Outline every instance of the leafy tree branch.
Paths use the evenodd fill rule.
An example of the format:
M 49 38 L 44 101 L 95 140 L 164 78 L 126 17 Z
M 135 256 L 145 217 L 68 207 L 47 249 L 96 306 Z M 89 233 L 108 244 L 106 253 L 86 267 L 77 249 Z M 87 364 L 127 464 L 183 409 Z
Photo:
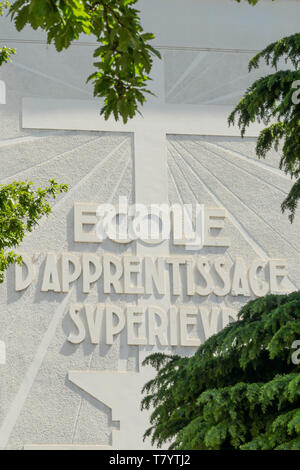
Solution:
M 96 71 L 87 79 L 93 82 L 95 96 L 104 98 L 104 105 L 100 112 L 107 120 L 111 114 L 116 120 L 120 118 L 125 123 L 137 113 L 146 100 L 146 96 L 150 93 L 148 86 L 154 56 L 160 57 L 159 51 L 150 45 L 155 36 L 151 33 L 145 33 L 141 24 L 138 10 L 133 7 L 138 0 L 17 0 L 10 3 L 9 15 L 16 27 L 17 31 L 21 31 L 27 24 L 35 30 L 39 28 L 46 32 L 48 45 L 53 42 L 58 52 L 66 49 L 83 34 L 95 36 L 99 46 L 94 53 Z M 3 62 L 8 60 L 13 50 L 2 50 Z M 260 0 L 244 0 L 254 6 Z M 2 2 L 7 7 L 9 2 Z
M 0 48 L 0 66 L 5 63 L 9 62 L 11 60 L 11 56 L 16 53 L 15 49 L 7 47 L 8 46 L 3 46 L 1 47 Z M 9 2 L 7 1 L 3 2 L 0 2 L 0 16 L 3 16 L 5 9 L 9 8 Z
M 16 182 L 6 185 L 0 185 L 0 283 L 3 282 L 6 269 L 10 264 L 15 263 L 22 264 L 22 257 L 14 251 L 23 241 L 27 232 L 32 232 L 37 225 L 39 221 L 44 215 L 48 216 L 51 212 L 51 207 L 49 203 L 49 198 L 55 199 L 57 195 L 68 190 L 68 185 L 58 185 L 54 180 L 50 180 L 49 185 L 45 188 L 34 189 L 32 182 Z
M 47 43 L 53 43 L 58 51 L 68 48 L 72 42 L 78 40 L 81 34 L 94 35 L 99 45 L 94 53 L 96 71 L 87 79 L 93 82 L 95 96 L 104 98 L 104 105 L 101 111 L 106 120 L 112 113 L 116 120 L 121 117 L 125 123 L 137 113 L 139 106 L 145 102 L 146 94 L 151 92 L 147 87 L 154 56 L 160 57 L 160 53 L 149 44 L 155 36 L 149 33 L 145 33 L 140 23 L 139 12 L 133 7 L 137 0 L 27 0 L 17 0 L 10 5 L 9 16 L 13 20 L 17 30 L 20 31 L 28 24 L 35 30 L 39 28 L 44 30 L 47 34 Z

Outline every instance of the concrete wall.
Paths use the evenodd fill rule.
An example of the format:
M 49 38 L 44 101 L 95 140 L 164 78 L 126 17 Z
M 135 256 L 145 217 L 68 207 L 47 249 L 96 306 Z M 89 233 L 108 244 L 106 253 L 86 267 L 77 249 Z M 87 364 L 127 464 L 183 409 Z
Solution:
M 148 375 L 140 372 L 141 358 L 154 348 L 127 345 L 125 332 L 118 336 L 112 346 L 105 345 L 104 335 L 97 346 L 85 341 L 76 346 L 66 339 L 73 329 L 67 306 L 72 302 L 88 303 L 107 302 L 125 306 L 140 301 L 135 295 L 104 295 L 100 284 L 96 284 L 90 294 L 83 294 L 80 283 L 75 283 L 71 294 L 41 292 L 41 275 L 26 289 L 20 292 L 15 291 L 14 268 L 10 268 L 4 284 L 0 288 L 0 339 L 6 345 L 6 363 L 0 366 L 0 448 L 21 449 L 26 445 L 97 446 L 127 447 L 136 441 L 141 446 L 140 435 L 146 419 L 136 415 L 136 426 L 131 430 L 130 413 L 126 415 L 126 408 L 135 409 L 139 396 L 139 388 Z M 0 104 L 0 184 L 27 179 L 44 186 L 50 177 L 70 185 L 70 191 L 55 201 L 52 215 L 27 237 L 20 251 L 31 257 L 38 271 L 44 269 L 46 252 L 55 251 L 58 256 L 63 252 L 125 255 L 143 252 L 134 244 L 120 245 L 107 241 L 101 245 L 74 243 L 73 207 L 75 202 L 117 203 L 119 196 L 127 196 L 130 202 L 135 202 L 138 161 L 144 155 L 135 151 L 133 134 L 127 128 L 109 131 L 99 116 L 99 130 L 66 130 L 61 126 L 55 129 L 22 128 L 23 98 L 73 100 L 92 100 L 92 87 L 84 82 L 92 70 L 93 38 L 84 38 L 59 55 L 52 46 L 46 46 L 43 34 L 27 30 L 18 34 L 6 19 L 0 19 L 0 39 L 9 39 L 6 44 L 18 49 L 13 62 L 0 68 L 0 79 L 6 83 L 6 104 Z M 165 137 L 166 192 L 170 203 L 198 203 L 226 208 L 228 214 L 225 230 L 231 241 L 230 249 L 203 248 L 194 254 L 214 259 L 218 255 L 225 255 L 231 265 L 239 255 L 250 265 L 255 259 L 283 259 L 288 261 L 289 273 L 281 289 L 287 292 L 300 287 L 299 242 L 300 218 L 298 213 L 292 226 L 281 212 L 280 205 L 292 183 L 278 168 L 279 155 L 272 151 L 266 161 L 259 161 L 255 154 L 255 137 L 240 138 L 237 131 L 226 131 L 226 123 L 216 118 L 215 130 L 204 136 L 199 125 L 199 136 L 185 131 Z M 155 42 L 162 52 L 163 68 L 159 76 L 163 83 L 163 105 L 183 106 L 186 113 L 192 112 L 193 106 L 216 106 L 225 116 L 256 77 L 268 72 L 267 68 L 248 74 L 247 63 L 256 50 L 283 36 L 297 31 L 299 11 L 297 1 L 262 1 L 256 8 L 226 0 L 173 0 L 142 0 L 140 4 L 146 28 L 157 33 Z M 190 305 L 225 306 L 237 311 L 250 298 L 228 295 L 224 298 L 214 296 L 191 298 L 183 294 L 166 300 L 175 305 Z M 170 245 L 162 252 L 185 257 L 186 250 Z M 195 347 L 179 347 L 171 350 L 185 354 L 193 354 Z M 85 383 L 81 376 L 69 375 L 74 370 L 91 374 Z M 101 401 L 101 390 L 111 397 L 111 403 Z M 158 304 L 165 301 L 156 296 L 144 301 Z M 135 374 L 130 386 L 123 377 L 130 373 Z M 152 257 L 162 253 L 161 249 L 152 248 Z M 152 163 L 149 159 L 145 169 L 151 171 Z M 125 436 L 133 432 L 133 441 Z M 145 141 L 144 154 L 149 150 Z

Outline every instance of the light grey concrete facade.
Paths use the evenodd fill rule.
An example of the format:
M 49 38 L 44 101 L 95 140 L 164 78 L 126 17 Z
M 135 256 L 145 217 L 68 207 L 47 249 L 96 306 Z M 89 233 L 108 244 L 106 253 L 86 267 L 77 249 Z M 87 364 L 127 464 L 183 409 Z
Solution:
M 70 190 L 55 201 L 53 211 L 25 241 L 19 251 L 29 256 L 38 274 L 29 287 L 19 292 L 15 288 L 15 269 L 10 267 L 5 282 L 0 287 L 0 339 L 6 346 L 6 361 L 0 367 L 0 448 L 21 449 L 27 446 L 94 446 L 125 449 L 135 441 L 126 438 L 132 428 L 124 409 L 139 400 L 139 388 L 143 380 L 140 370 L 141 357 L 156 348 L 128 344 L 125 329 L 110 346 L 106 344 L 103 328 L 99 345 L 91 344 L 88 338 L 76 346 L 67 340 L 74 327 L 68 312 L 70 303 L 91 304 L 115 304 L 124 307 L 138 303 L 159 305 L 223 307 L 237 311 L 255 294 L 218 296 L 212 293 L 206 296 L 186 295 L 186 281 L 182 274 L 182 294 L 165 297 L 128 294 L 103 294 L 102 280 L 94 284 L 90 294 L 83 293 L 80 279 L 68 293 L 41 291 L 46 254 L 53 251 L 59 260 L 62 253 L 125 256 L 204 256 L 213 263 L 217 256 L 225 256 L 231 269 L 236 259 L 241 257 L 248 266 L 256 260 L 286 260 L 289 270 L 278 291 L 287 292 L 300 288 L 300 214 L 296 215 L 293 225 L 281 214 L 280 205 L 291 185 L 290 179 L 277 169 L 280 155 L 272 151 L 265 162 L 258 160 L 254 152 L 257 130 L 242 140 L 236 130 L 226 130 L 227 124 L 216 117 L 216 126 L 205 127 L 205 114 L 209 108 L 226 116 L 254 79 L 268 72 L 266 67 L 249 74 L 246 65 L 255 52 L 274 40 L 297 31 L 300 5 L 294 0 L 263 1 L 255 8 L 226 0 L 142 0 L 140 4 L 146 29 L 157 33 L 155 43 L 162 53 L 162 70 L 159 74 L 163 91 L 162 105 L 181 107 L 188 114 L 194 106 L 203 111 L 199 133 L 183 131 L 165 135 L 165 200 L 160 202 L 201 204 L 225 208 L 227 215 L 224 232 L 231 242 L 230 247 L 205 247 L 195 253 L 172 245 L 144 250 L 135 243 L 120 245 L 109 240 L 99 245 L 74 242 L 74 204 L 81 202 L 117 204 L 119 196 L 126 196 L 131 203 L 136 201 L 136 186 L 151 170 L 151 160 L 141 171 L 137 160 L 143 158 L 141 146 L 138 155 L 134 143 L 134 134 L 126 127 L 111 128 L 99 117 L 99 128 L 65 130 L 64 126 L 45 128 L 43 124 L 23 128 L 22 121 L 27 109 L 22 99 L 86 101 L 93 100 L 91 85 L 84 83 L 92 70 L 93 39 L 83 39 L 59 55 L 52 46 L 46 46 L 44 36 L 28 30 L 18 34 L 5 18 L 0 20 L 0 39 L 18 50 L 11 64 L 0 67 L 0 80 L 6 84 L 6 104 L 0 104 L 0 184 L 29 179 L 37 185 L 46 185 L 50 177 L 70 185 Z M 179 346 L 170 349 L 188 355 L 195 351 L 195 347 Z M 137 445 L 142 447 L 139 416 L 135 428 Z M 111 382 L 111 403 L 101 401 L 101 386 L 108 396 Z M 201 343 L 205 338 L 205 326 L 200 320 L 198 333 Z M 135 372 L 130 386 L 122 377 Z M 120 372 L 115 382 L 114 376 L 105 377 L 104 370 L 109 374 Z M 73 371 L 93 374 L 86 379 Z M 145 140 L 145 155 L 150 151 Z M 145 203 L 152 202 L 148 192 Z M 153 186 L 153 203 L 157 199 Z M 217 328 L 223 327 L 219 317 Z M 154 158 L 153 166 L 161 164 Z

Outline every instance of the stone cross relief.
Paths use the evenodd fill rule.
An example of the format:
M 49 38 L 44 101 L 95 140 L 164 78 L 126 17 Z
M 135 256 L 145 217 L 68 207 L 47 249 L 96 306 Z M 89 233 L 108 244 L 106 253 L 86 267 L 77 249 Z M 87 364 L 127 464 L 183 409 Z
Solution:
M 168 203 L 168 185 L 166 139 L 167 134 L 214 135 L 237 135 L 236 129 L 228 128 L 226 119 L 229 109 L 223 106 L 169 105 L 164 102 L 164 80 L 163 61 L 155 61 L 152 74 L 153 80 L 151 87 L 156 96 L 150 96 L 142 110 L 143 117 L 137 116 L 125 125 L 112 119 L 105 121 L 99 114 L 101 103 L 97 100 L 78 100 L 23 98 L 22 128 L 32 129 L 129 132 L 134 134 L 134 149 L 135 203 Z M 143 434 L 149 426 L 149 413 L 140 411 L 141 389 L 154 373 L 151 368 L 140 367 L 143 360 L 150 352 L 155 352 L 155 346 L 150 350 L 140 345 L 139 356 L 139 372 L 118 371 L 70 370 L 67 378 L 75 385 L 111 409 L 113 421 L 119 421 L 120 429 L 112 431 L 112 446 L 67 444 L 39 445 L 25 445 L 24 449 L 143 449 L 150 447 L 150 442 L 143 442 Z M 38 351 L 36 357 L 11 407 L 11 411 L 0 430 L 0 447 L 4 446 L 12 429 L 43 358 Z M 169 256 L 169 242 L 147 247 L 137 241 L 136 248 L 136 255 Z M 67 305 L 69 294 L 54 315 L 51 328 L 55 329 Z M 155 305 L 167 309 L 171 300 L 166 296 L 162 299 L 155 299 Z M 41 351 L 46 349 L 50 339 L 45 336 L 40 347 Z M 143 301 L 143 305 L 153 304 L 153 297 Z

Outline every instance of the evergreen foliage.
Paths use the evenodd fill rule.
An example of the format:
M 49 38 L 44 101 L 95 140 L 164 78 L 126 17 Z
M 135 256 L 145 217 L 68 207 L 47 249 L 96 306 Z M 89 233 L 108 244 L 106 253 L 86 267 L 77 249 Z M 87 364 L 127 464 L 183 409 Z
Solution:
M 294 184 L 281 206 L 283 212 L 288 210 L 291 223 L 294 218 L 300 196 L 300 103 L 298 96 L 300 92 L 294 89 L 300 86 L 300 33 L 284 38 L 271 44 L 252 58 L 249 64 L 249 71 L 258 67 L 262 60 L 275 69 L 274 73 L 256 80 L 249 88 L 229 117 L 229 124 L 234 124 L 236 120 L 243 137 L 248 126 L 255 121 L 262 122 L 266 127 L 261 131 L 257 141 L 256 152 L 259 158 L 265 158 L 268 152 L 273 148 L 281 151 L 280 168 L 294 180 Z M 291 70 L 277 70 L 282 59 L 291 66 Z
M 171 449 L 191 450 L 260 449 L 300 449 L 300 366 L 291 362 L 293 352 L 292 343 L 300 338 L 300 291 L 287 295 L 270 295 L 251 301 L 241 309 L 238 320 L 207 340 L 192 357 L 169 356 L 159 353 L 151 355 L 144 361 L 144 365 L 152 365 L 157 371 L 156 377 L 145 385 L 143 393 L 142 409 L 153 409 L 151 416 L 151 427 L 145 432 L 145 438 L 152 436 L 152 442 L 160 446 L 164 443 L 169 443 Z

